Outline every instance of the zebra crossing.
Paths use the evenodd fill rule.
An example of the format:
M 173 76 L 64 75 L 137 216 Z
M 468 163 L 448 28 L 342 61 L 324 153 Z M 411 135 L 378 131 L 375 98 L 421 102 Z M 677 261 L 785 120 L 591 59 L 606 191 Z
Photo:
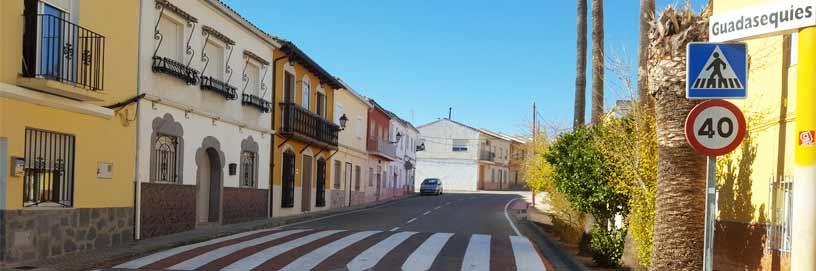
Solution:
M 411 232 L 328 230 L 302 229 L 265 229 L 236 234 L 199 243 L 173 248 L 129 261 L 113 267 L 114 269 L 137 270 L 288 270 L 292 271 L 313 270 L 437 270 L 546 270 L 544 260 L 527 238 L 520 236 L 500 236 L 479 234 L 429 233 Z

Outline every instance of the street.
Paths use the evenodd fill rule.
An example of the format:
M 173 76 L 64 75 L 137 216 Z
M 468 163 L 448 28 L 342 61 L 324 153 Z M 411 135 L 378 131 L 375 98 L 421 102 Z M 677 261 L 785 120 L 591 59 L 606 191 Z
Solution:
M 149 269 L 194 270 L 481 270 L 545 270 L 544 262 L 539 253 L 528 239 L 518 235 L 505 214 L 508 203 L 519 196 L 514 194 L 465 193 L 415 197 L 373 208 L 297 223 L 279 228 L 251 231 L 167 250 L 123 263 L 112 268 L 126 270 Z

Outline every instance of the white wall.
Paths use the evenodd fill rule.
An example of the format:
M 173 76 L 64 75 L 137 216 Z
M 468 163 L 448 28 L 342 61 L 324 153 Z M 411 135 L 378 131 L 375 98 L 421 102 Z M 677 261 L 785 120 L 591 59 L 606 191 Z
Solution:
M 420 132 L 420 142 L 424 142 L 426 149 L 417 153 L 417 160 L 428 159 L 449 159 L 472 160 L 474 161 L 478 159 L 479 145 L 479 132 L 447 120 L 441 120 L 434 123 L 418 128 Z M 453 139 L 465 139 L 467 142 L 468 150 L 463 152 L 452 152 Z
M 444 160 L 420 159 L 417 164 L 415 188 L 418 192 L 422 181 L 427 178 L 439 178 L 443 183 L 443 189 L 447 191 L 476 191 L 478 178 L 478 165 L 476 161 L 458 160 Z

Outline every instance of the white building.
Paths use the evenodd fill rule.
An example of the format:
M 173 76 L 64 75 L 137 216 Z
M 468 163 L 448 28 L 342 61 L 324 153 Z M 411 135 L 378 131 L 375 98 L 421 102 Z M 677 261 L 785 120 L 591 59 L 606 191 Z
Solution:
M 145 95 L 138 105 L 138 139 L 137 232 L 144 238 L 184 231 L 211 224 L 233 223 L 268 217 L 269 192 L 270 138 L 273 134 L 271 123 L 272 74 L 269 64 L 273 58 L 273 51 L 281 46 L 273 39 L 217 0 L 181 1 L 141 1 L 141 14 L 138 92 Z
M 478 191 L 479 175 L 479 160 L 481 133 L 479 129 L 448 119 L 441 119 L 418 127 L 420 135 L 420 144 L 424 144 L 425 148 L 417 153 L 416 176 L 415 189 L 418 190 L 423 179 L 430 178 L 438 178 L 442 180 L 444 189 L 451 191 L 457 190 L 462 191 Z
M 419 132 L 411 123 L 400 118 L 389 111 L 391 115 L 390 123 L 391 135 L 393 135 L 392 142 L 396 142 L 396 159 L 390 162 L 389 170 L 390 174 L 389 179 L 395 189 L 395 196 L 401 196 L 412 192 L 415 175 L 416 153 L 417 140 Z

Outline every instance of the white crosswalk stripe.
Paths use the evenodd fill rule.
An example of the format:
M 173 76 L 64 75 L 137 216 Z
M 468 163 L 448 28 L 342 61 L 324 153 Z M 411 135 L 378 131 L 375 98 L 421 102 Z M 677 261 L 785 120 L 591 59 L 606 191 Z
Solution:
M 299 258 L 282 269 L 280 271 L 292 271 L 311 270 L 319 264 L 342 249 L 372 235 L 381 232 L 379 231 L 365 231 L 356 233 L 333 242 Z
M 234 270 L 238 271 L 243 270 L 250 270 L 259 266 L 268 260 L 288 251 L 307 244 L 322 238 L 327 237 L 340 232 L 344 230 L 333 230 L 329 231 L 324 231 L 316 233 L 279 245 L 271 247 L 245 258 L 230 265 L 222 270 Z
M 194 270 L 206 264 L 218 259 L 229 255 L 242 249 L 271 241 L 297 233 L 302 232 L 307 230 L 291 230 L 273 234 L 259 238 L 246 241 L 214 250 L 203 254 L 173 266 L 169 269 L 178 270 Z
M 114 268 L 129 269 L 136 269 L 175 255 L 198 248 L 222 242 L 236 239 L 251 235 L 260 232 L 271 231 L 271 229 L 267 229 L 265 230 L 260 230 L 245 232 L 211 240 L 199 243 L 179 247 L 153 254 L 149 256 L 134 260 L 114 267 Z
M 412 253 L 403 265 L 402 270 L 406 271 L 423 270 L 429 270 L 435 259 L 445 244 L 454 235 L 450 233 L 435 233 L 430 237 Z
M 462 270 L 473 271 L 485 271 L 490 270 L 490 254 L 491 238 L 489 235 L 476 234 L 472 235 L 465 254 L 462 266 Z
M 510 238 L 516 262 L 517 270 L 528 270 L 532 271 L 539 270 L 543 270 L 544 265 L 541 259 L 529 240 L 526 238 L 518 236 L 511 236 Z
M 401 232 L 392 235 L 366 250 L 353 259 L 347 266 L 350 271 L 365 270 L 373 268 L 384 256 L 417 232 Z
M 159 270 L 237 270 L 272 269 L 285 271 L 346 269 L 352 271 L 380 269 L 413 271 L 418 270 L 445 270 L 490 271 L 492 266 L 502 266 L 501 270 L 511 269 L 514 263 L 517 270 L 546 270 L 543 259 L 530 240 L 522 236 L 501 236 L 481 234 L 465 235 L 450 233 L 419 233 L 415 232 L 365 231 L 328 230 L 316 231 L 304 229 L 278 230 L 269 229 L 247 232 L 171 249 L 127 262 L 113 267 L 119 269 L 149 268 Z

